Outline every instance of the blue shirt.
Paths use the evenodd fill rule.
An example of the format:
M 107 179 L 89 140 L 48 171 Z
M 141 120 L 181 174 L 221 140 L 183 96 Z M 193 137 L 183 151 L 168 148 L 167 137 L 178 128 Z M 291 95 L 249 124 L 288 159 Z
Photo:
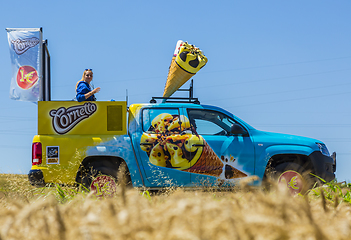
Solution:
M 87 99 L 86 100 L 84 95 L 89 92 L 92 91 L 89 84 L 88 83 L 84 81 L 80 81 L 78 85 L 76 90 L 77 94 L 76 93 L 76 98 L 78 102 L 87 101 L 95 101 L 95 99 L 94 95 L 92 95 Z

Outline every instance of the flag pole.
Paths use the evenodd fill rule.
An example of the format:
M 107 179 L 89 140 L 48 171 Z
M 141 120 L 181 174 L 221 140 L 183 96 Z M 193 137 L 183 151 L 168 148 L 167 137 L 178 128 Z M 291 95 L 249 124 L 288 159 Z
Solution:
M 48 41 L 47 39 L 43 41 L 42 46 L 43 51 L 42 54 L 42 59 L 43 79 L 42 86 L 43 96 L 43 101 L 51 101 L 51 78 L 50 59 L 50 55 L 48 49 Z

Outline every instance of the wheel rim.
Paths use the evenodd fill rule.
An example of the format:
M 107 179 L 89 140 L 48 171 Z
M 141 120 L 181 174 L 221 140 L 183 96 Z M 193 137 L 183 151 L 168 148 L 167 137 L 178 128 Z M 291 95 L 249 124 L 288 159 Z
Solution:
M 112 197 L 116 192 L 117 186 L 114 179 L 110 176 L 104 175 L 99 175 L 93 180 L 90 186 L 90 190 L 98 197 Z
M 283 172 L 279 177 L 278 181 L 278 185 L 281 185 L 286 186 L 291 194 L 294 195 L 301 193 L 303 189 L 304 185 L 304 180 L 302 176 L 298 172 L 291 170 L 290 170 Z

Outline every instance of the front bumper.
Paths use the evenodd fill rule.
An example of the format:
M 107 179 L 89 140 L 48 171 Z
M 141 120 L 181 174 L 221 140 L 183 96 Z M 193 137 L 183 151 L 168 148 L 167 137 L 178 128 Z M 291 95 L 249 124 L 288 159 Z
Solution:
M 38 187 L 44 187 L 45 185 L 45 183 L 43 173 L 41 170 L 37 169 L 35 170 L 30 170 L 28 174 L 28 178 L 31 185 Z
M 336 155 L 334 152 L 332 156 L 327 156 L 323 155 L 320 151 L 315 151 L 309 156 L 311 160 L 314 167 L 315 173 L 317 176 L 328 182 L 332 181 L 335 177 L 336 165 Z

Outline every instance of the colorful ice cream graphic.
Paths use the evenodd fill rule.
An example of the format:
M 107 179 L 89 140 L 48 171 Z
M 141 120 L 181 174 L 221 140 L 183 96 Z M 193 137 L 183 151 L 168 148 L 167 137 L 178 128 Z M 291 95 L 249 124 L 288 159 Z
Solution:
M 152 125 L 148 131 L 148 133 L 144 133 L 141 138 L 141 149 L 147 153 L 149 157 L 149 161 L 154 165 L 162 167 L 166 167 L 194 173 L 202 174 L 219 177 L 225 170 L 225 178 L 235 178 L 246 177 L 247 175 L 239 170 L 229 165 L 225 165 L 221 159 L 216 154 L 202 136 L 192 132 L 192 127 L 190 122 L 184 114 L 180 116 L 163 113 L 155 117 L 152 121 Z
M 207 59 L 199 48 L 196 47 L 180 40 L 177 43 L 175 51 L 170 65 L 167 79 L 163 95 L 163 97 L 169 97 L 186 82 L 200 70 L 207 63 Z

